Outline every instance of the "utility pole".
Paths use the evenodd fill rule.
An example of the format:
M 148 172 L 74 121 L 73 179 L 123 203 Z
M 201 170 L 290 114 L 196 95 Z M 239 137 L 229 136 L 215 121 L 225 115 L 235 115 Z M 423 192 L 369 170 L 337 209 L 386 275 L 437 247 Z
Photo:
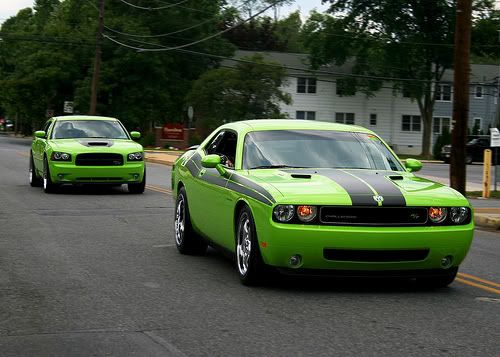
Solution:
M 97 93 L 101 62 L 101 46 L 103 38 L 104 20 L 104 4 L 105 0 L 99 0 L 99 9 L 98 30 L 96 40 L 96 45 L 93 72 L 91 87 L 91 93 L 89 115 L 96 115 Z
M 452 150 L 450 160 L 450 177 L 451 187 L 463 194 L 466 194 L 466 166 L 465 162 L 467 131 L 469 111 L 469 83 L 470 61 L 471 27 L 472 0 L 458 0 L 456 7 L 455 45 L 454 56 L 454 89 L 453 112 L 453 119 L 454 123 L 451 137 Z

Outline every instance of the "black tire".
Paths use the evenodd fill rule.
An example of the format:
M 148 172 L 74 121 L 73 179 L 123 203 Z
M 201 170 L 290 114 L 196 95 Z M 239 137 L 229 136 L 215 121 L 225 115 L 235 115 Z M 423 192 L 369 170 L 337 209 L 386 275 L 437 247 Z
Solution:
M 465 163 L 468 164 L 472 164 L 473 161 L 472 156 L 473 155 L 467 154 L 465 158 Z
M 129 183 L 128 185 L 128 189 L 129 193 L 136 194 L 140 194 L 144 193 L 146 184 L 146 171 L 144 168 L 144 172 L 143 179 L 140 183 Z
M 418 286 L 425 289 L 432 289 L 443 288 L 451 284 L 455 279 L 458 271 L 458 267 L 454 268 L 451 268 L 447 274 L 440 276 L 420 277 L 416 279 Z
M 240 211 L 237 218 L 236 223 L 235 237 L 236 243 L 236 266 L 242 284 L 251 286 L 252 285 L 258 285 L 264 282 L 264 278 L 268 272 L 268 268 L 263 261 L 259 247 L 255 225 L 251 211 L 248 206 L 244 206 Z
M 41 178 L 39 177 L 35 167 L 32 152 L 30 152 L 29 172 L 29 182 L 31 187 L 40 187 L 41 185 Z
M 50 174 L 50 171 L 48 163 L 46 156 L 44 159 L 43 174 L 43 184 L 44 192 L 47 193 L 54 193 L 57 189 L 58 186 L 52 182 Z
M 207 248 L 207 244 L 194 230 L 191 223 L 187 197 L 184 187 L 181 187 L 177 196 L 175 208 L 174 229 L 176 247 L 181 254 L 192 255 L 202 255 L 206 253 Z

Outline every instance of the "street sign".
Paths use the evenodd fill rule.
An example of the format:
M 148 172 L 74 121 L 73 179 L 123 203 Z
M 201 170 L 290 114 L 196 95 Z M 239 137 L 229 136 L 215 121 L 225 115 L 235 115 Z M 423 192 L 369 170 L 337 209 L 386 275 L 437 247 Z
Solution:
M 72 114 L 74 110 L 74 102 L 72 101 L 65 101 L 64 103 L 63 112 L 66 113 Z
M 189 106 L 188 109 L 187 114 L 190 121 L 192 121 L 194 114 L 194 108 L 191 106 Z
M 54 110 L 52 109 L 47 109 L 45 115 L 48 118 L 50 118 L 54 116 Z
M 500 147 L 500 133 L 498 129 L 496 128 L 490 128 L 490 133 L 491 147 Z

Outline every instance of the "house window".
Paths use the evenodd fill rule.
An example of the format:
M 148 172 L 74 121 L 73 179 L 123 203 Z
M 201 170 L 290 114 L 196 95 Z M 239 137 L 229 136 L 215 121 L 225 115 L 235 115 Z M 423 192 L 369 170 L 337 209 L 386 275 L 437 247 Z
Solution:
M 435 94 L 435 99 L 438 101 L 451 101 L 451 85 L 441 84 L 443 85 L 436 85 Z
M 353 113 L 338 113 L 340 112 L 336 113 L 336 123 L 349 124 L 354 124 L 355 122 L 355 114 Z
M 475 92 L 475 98 L 478 99 L 482 99 L 483 97 L 483 86 L 476 86 L 475 89 L 474 94 Z
M 317 86 L 316 82 L 316 78 L 308 78 L 300 77 L 298 78 L 297 79 L 297 93 L 316 93 L 316 86 Z
M 436 134 L 442 134 L 446 132 L 450 133 L 450 118 L 448 117 L 434 117 L 433 120 L 433 133 Z
M 377 114 L 372 113 L 371 115 L 370 113 L 370 126 L 376 126 L 377 124 Z
M 402 118 L 402 131 L 416 132 L 420 132 L 421 130 L 421 125 L 420 116 L 416 115 L 403 115 Z
M 473 129 L 476 128 L 478 129 L 476 130 L 481 130 L 481 126 L 482 118 L 474 118 L 473 121 Z
M 296 119 L 302 119 L 311 120 L 315 120 L 315 116 L 316 112 L 312 111 L 296 111 Z

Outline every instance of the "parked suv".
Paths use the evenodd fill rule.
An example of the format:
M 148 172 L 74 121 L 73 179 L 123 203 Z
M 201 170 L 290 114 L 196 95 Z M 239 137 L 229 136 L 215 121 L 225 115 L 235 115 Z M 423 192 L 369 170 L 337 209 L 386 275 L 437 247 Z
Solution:
M 490 136 L 486 135 L 472 135 L 468 136 L 468 140 L 466 146 L 466 159 L 465 157 L 466 164 L 470 164 L 473 162 L 483 162 L 484 149 L 490 149 Z M 451 154 L 451 145 L 444 145 L 441 150 L 441 159 L 445 161 L 445 163 L 449 163 Z

